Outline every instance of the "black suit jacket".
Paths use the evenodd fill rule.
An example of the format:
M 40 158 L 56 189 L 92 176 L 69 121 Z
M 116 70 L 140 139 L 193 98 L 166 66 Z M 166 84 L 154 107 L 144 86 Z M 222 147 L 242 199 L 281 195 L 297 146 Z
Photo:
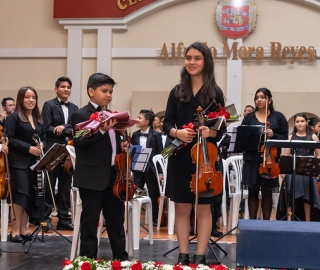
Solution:
M 89 137 L 81 137 L 74 140 L 76 155 L 76 160 L 74 176 L 74 186 L 77 187 L 93 190 L 100 191 L 104 190 L 109 184 L 111 180 L 111 169 L 112 147 L 108 131 L 102 134 L 99 130 L 97 133 Z M 73 113 L 71 117 L 72 126 L 74 128 L 76 124 L 89 120 L 90 116 L 96 111 L 93 105 L 89 102 L 86 106 Z M 120 144 L 120 135 L 118 131 L 116 131 L 117 149 L 117 153 L 120 153 L 121 149 Z
M 146 145 L 147 148 L 152 148 L 151 156 L 150 156 L 148 164 L 149 166 L 156 175 L 156 172 L 152 159 L 155 155 L 160 154 L 163 149 L 162 144 L 162 139 L 160 133 L 150 128 L 148 134 Z M 133 145 L 140 145 L 140 138 L 139 134 L 141 133 L 141 130 L 137 130 L 139 131 L 134 132 L 132 136 L 131 143 Z
M 32 165 L 36 163 L 36 157 L 29 153 L 30 146 L 34 146 L 36 145 L 32 137 L 33 134 L 38 134 L 42 143 L 46 146 L 46 139 L 44 127 L 43 125 L 34 120 L 35 126 L 36 124 L 36 129 L 33 129 L 30 122 L 23 122 L 19 119 L 17 111 L 6 118 L 5 125 L 9 142 L 9 150 L 8 159 L 10 167 L 22 169 L 27 169 Z
M 72 133 L 71 116 L 79 107 L 69 101 L 68 110 L 68 119 L 66 125 L 65 122 L 63 111 L 59 102 L 58 97 L 53 99 L 45 102 L 42 109 L 42 114 L 44 125 L 46 131 L 47 143 L 47 151 L 54 143 L 65 144 L 67 139 L 72 138 Z M 61 125 L 63 125 L 65 128 L 61 135 L 54 134 L 53 131 L 55 127 Z

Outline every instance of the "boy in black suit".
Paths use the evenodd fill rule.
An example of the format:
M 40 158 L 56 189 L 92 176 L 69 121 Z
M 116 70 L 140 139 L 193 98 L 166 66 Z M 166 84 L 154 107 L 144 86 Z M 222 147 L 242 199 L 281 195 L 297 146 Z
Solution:
M 71 114 L 77 110 L 79 106 L 67 101 L 71 93 L 72 81 L 67 77 L 59 77 L 55 83 L 56 98 L 50 100 L 45 102 L 42 109 L 42 114 L 44 125 L 46 131 L 47 145 L 46 150 L 49 150 L 54 143 L 65 144 L 72 136 Z M 58 178 L 58 193 L 56 197 L 56 203 L 58 210 L 58 219 L 57 230 L 73 230 L 73 225 L 68 214 L 70 202 L 70 192 L 72 180 L 72 175 L 67 173 L 62 166 L 53 172 L 49 172 L 50 184 L 53 192 L 54 192 L 57 178 Z M 49 185 L 49 181 L 46 181 L 45 204 L 45 208 L 44 219 L 48 226 L 44 227 L 46 232 L 53 228 L 51 221 L 52 221 L 50 216 L 53 208 L 53 200 Z
M 138 119 L 137 127 L 141 129 L 133 133 L 131 141 L 132 145 L 140 145 L 144 148 L 152 148 L 151 156 L 149 158 L 148 165 L 145 172 L 135 171 L 134 174 L 134 181 L 136 186 L 141 189 L 144 189 L 145 182 L 147 184 L 148 192 L 152 202 L 152 208 L 153 226 L 157 226 L 158 212 L 158 198 L 160 195 L 156 174 L 155 168 L 152 160 L 154 155 L 160 154 L 163 149 L 162 144 L 162 139 L 160 133 L 152 129 L 152 124 L 154 120 L 155 114 L 150 110 L 141 110 Z
M 128 255 L 125 249 L 124 214 L 125 210 L 124 202 L 115 198 L 113 194 L 113 185 L 116 178 L 116 170 L 114 164 L 114 158 L 116 154 L 121 152 L 121 148 L 124 148 L 124 143 L 120 143 L 120 134 L 112 128 L 116 123 L 116 120 L 103 123 L 98 132 L 89 137 L 79 137 L 74 140 L 76 155 L 76 160 L 74 176 L 74 186 L 79 188 L 80 195 L 82 202 L 82 209 L 80 224 L 81 241 L 80 252 L 80 256 L 86 256 L 90 258 L 97 258 L 97 236 L 96 236 L 100 213 L 102 211 L 104 216 L 107 231 L 113 254 L 113 259 L 117 259 L 122 261 L 128 259 Z M 77 124 L 88 120 L 93 113 L 107 107 L 111 101 L 115 81 L 107 75 L 100 73 L 90 75 L 87 86 L 87 90 L 90 100 L 88 104 L 74 113 L 71 120 L 73 127 Z

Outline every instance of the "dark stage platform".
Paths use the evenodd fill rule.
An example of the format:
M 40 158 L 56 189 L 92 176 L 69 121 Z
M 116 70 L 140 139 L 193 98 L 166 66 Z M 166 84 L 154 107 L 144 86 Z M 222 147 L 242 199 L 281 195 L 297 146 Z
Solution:
M 16 269 L 49 270 L 60 270 L 63 268 L 62 264 L 65 258 L 69 258 L 70 254 L 71 244 L 61 237 L 51 236 L 45 236 L 45 243 L 43 244 L 39 241 L 34 242 L 29 251 L 25 254 L 25 249 L 27 248 L 27 244 L 24 246 L 18 243 L 6 242 L 0 242 L 0 248 L 2 249 L 2 253 L 0 256 L 0 269 L 3 270 Z M 152 261 L 160 261 L 164 263 L 171 264 L 175 264 L 178 256 L 178 250 L 173 251 L 164 257 L 163 254 L 177 246 L 177 241 L 171 240 L 154 240 L 154 244 L 150 245 L 148 240 L 140 240 L 140 250 L 134 250 L 133 259 L 139 260 L 143 262 Z M 213 245 L 213 248 L 222 264 L 226 265 L 228 267 L 236 268 L 236 244 L 223 243 L 219 245 L 228 253 L 226 257 L 218 248 Z M 111 251 L 109 242 L 107 238 L 101 238 L 101 243 L 99 249 L 98 257 L 106 260 L 111 258 Z M 207 259 L 209 263 L 213 263 L 218 262 L 210 249 L 207 249 Z M 190 254 L 195 254 L 196 245 L 191 243 L 190 246 Z

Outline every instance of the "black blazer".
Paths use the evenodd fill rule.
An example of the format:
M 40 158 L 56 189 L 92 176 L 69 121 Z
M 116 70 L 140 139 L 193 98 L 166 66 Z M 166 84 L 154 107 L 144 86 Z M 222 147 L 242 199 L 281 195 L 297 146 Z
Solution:
M 156 172 L 152 159 L 155 155 L 160 154 L 163 149 L 162 143 L 162 139 L 160 133 L 150 128 L 149 131 L 147 139 L 146 146 L 148 148 L 152 148 L 151 156 L 150 157 L 148 163 L 149 166 L 156 175 Z M 141 133 L 141 129 L 139 130 L 134 132 L 132 136 L 131 143 L 133 145 L 140 145 L 140 138 L 139 134 Z
M 65 122 L 63 111 L 59 102 L 58 98 L 55 98 L 45 102 L 42 109 L 42 114 L 44 125 L 46 131 L 47 145 L 47 151 L 54 143 L 65 144 L 68 139 L 72 137 L 72 133 L 71 116 L 79 107 L 69 101 L 68 110 L 68 120 L 66 125 Z M 53 131 L 55 127 L 61 125 L 63 125 L 65 128 L 61 135 L 54 134 Z
M 5 125 L 9 141 L 9 152 L 8 156 L 9 166 L 14 168 L 25 169 L 36 163 L 36 157 L 29 153 L 30 146 L 34 146 L 36 145 L 32 138 L 32 134 L 38 134 L 42 143 L 46 146 L 46 139 L 44 127 L 43 125 L 34 120 L 35 126 L 36 124 L 36 129 L 33 129 L 30 122 L 23 122 L 19 119 L 17 111 L 6 118 Z
M 76 160 L 74 176 L 74 186 L 87 189 L 99 191 L 104 190 L 109 184 L 111 180 L 111 169 L 112 147 L 108 131 L 102 134 L 99 130 L 97 133 L 89 137 L 81 137 L 74 140 L 76 155 Z M 78 110 L 72 114 L 71 119 L 72 126 L 74 128 L 76 124 L 89 120 L 90 116 L 96 111 L 93 105 L 89 102 L 86 106 Z M 120 144 L 120 135 L 118 131 L 116 131 L 117 153 L 120 153 L 121 149 Z

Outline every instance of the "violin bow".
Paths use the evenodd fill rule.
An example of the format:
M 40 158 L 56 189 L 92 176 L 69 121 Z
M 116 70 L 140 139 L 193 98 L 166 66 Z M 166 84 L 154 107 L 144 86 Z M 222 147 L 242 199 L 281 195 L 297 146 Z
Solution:
M 265 119 L 265 123 L 264 138 L 264 144 L 266 143 L 267 137 L 267 124 L 268 108 L 268 96 L 266 96 L 266 104 Z M 267 166 L 266 165 L 266 148 L 264 145 L 264 150 L 263 163 L 263 167 Z
M 129 200 L 128 194 L 129 192 L 129 179 L 132 177 L 129 177 L 130 169 L 129 165 L 129 160 L 130 142 L 131 141 L 130 138 L 131 134 L 127 135 L 127 130 L 125 130 L 124 133 L 124 137 L 126 137 L 126 141 L 128 144 L 128 148 L 126 151 L 126 187 L 126 233 L 128 232 L 128 228 L 129 226 L 128 222 L 129 212 L 129 204 L 128 206 Z

